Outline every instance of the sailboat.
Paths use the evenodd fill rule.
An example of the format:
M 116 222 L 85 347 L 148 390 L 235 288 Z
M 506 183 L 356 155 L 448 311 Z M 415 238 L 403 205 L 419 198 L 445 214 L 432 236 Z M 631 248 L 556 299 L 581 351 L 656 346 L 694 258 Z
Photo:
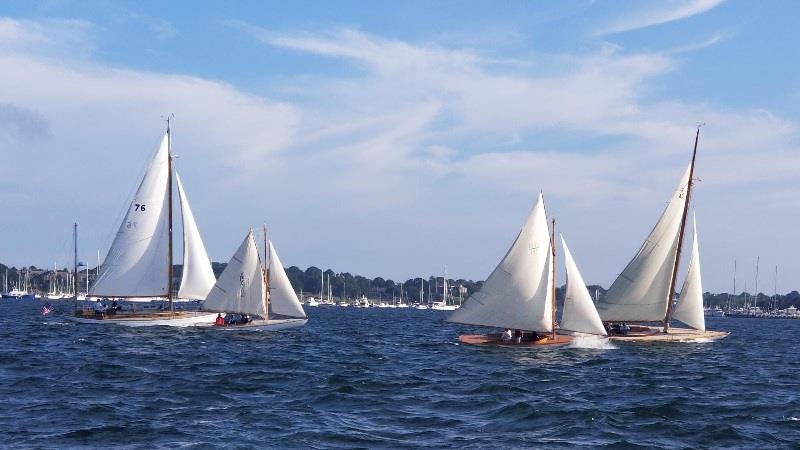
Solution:
M 90 310 L 77 310 L 71 320 L 84 323 L 112 323 L 130 326 L 149 326 L 160 325 L 187 326 L 205 322 L 212 323 L 217 315 L 201 311 L 176 311 L 174 305 L 175 298 L 171 284 L 173 276 L 173 173 L 170 119 L 167 119 L 167 128 L 156 153 L 139 185 L 105 259 L 100 272 L 89 292 L 89 296 L 135 300 L 165 299 L 169 302 L 166 310 L 155 312 L 118 311 L 114 314 L 97 314 Z M 183 228 L 183 272 L 177 297 L 203 299 L 214 285 L 215 277 L 180 179 L 175 171 L 180 200 Z
M 518 340 L 504 340 L 501 333 L 495 333 L 459 336 L 459 342 L 477 345 L 499 345 L 532 346 L 567 344 L 573 339 L 573 335 L 564 333 L 581 333 L 605 335 L 605 330 L 594 307 L 587 289 L 568 250 L 564 244 L 567 269 L 567 299 L 562 317 L 563 327 L 562 335 L 557 333 L 555 298 L 555 252 L 554 235 L 549 232 L 542 193 L 540 194 L 534 207 L 510 249 L 478 291 L 474 293 L 446 321 L 454 323 L 517 330 Z
M 271 241 L 265 238 L 265 258 L 268 262 L 265 268 L 260 259 L 253 232 L 251 229 L 222 273 L 205 300 L 203 305 L 206 310 L 227 314 L 225 324 L 217 327 L 227 329 L 245 329 L 257 331 L 274 331 L 306 325 L 307 317 Z
M 704 323 L 698 328 L 696 323 L 684 315 L 687 311 L 678 314 L 693 323 L 684 322 L 694 329 L 670 328 L 671 320 L 674 315 L 673 302 L 689 204 L 692 192 L 694 171 L 700 128 L 697 128 L 692 158 L 671 198 L 659 220 L 636 254 L 611 286 L 604 297 L 597 302 L 597 309 L 603 321 L 608 323 L 611 331 L 611 339 L 653 341 L 684 341 L 718 339 L 727 336 L 727 332 L 705 330 Z M 695 276 L 699 287 L 699 250 L 690 268 L 688 282 Z M 686 294 L 686 305 L 697 300 L 696 293 Z M 700 305 L 702 313 L 702 292 L 700 292 Z M 660 322 L 660 327 L 647 324 Z M 624 322 L 624 331 L 618 326 Z M 639 324 L 628 326 L 630 322 Z M 686 288 L 693 289 L 691 284 Z
M 449 295 L 448 279 L 446 265 L 444 270 L 443 285 L 443 297 L 441 302 L 434 302 L 430 304 L 430 309 L 435 310 L 449 311 L 453 311 L 458 309 L 458 305 L 452 304 L 448 304 L 447 300 Z

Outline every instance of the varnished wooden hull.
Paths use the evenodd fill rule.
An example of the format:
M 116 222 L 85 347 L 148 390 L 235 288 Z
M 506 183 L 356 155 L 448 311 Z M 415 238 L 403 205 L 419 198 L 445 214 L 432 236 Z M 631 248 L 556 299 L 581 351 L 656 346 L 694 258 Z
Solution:
M 534 341 L 528 340 L 524 340 L 518 344 L 513 340 L 510 342 L 503 342 L 501 338 L 501 333 L 491 333 L 487 334 L 465 335 L 460 335 L 458 339 L 460 343 L 472 345 L 487 346 L 510 347 L 537 347 L 555 345 L 563 345 L 568 344 L 573 340 L 573 336 L 563 335 L 557 334 L 554 339 L 549 335 L 543 338 Z

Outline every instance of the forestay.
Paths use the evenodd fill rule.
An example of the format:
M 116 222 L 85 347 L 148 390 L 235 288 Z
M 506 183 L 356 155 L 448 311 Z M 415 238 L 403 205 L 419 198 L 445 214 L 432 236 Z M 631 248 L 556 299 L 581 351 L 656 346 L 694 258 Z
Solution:
M 268 242 L 269 250 L 269 302 L 271 313 L 296 318 L 306 318 L 306 315 L 285 271 L 283 266 L 271 241 Z
M 196 299 L 204 299 L 215 284 L 216 279 L 213 272 L 212 267 L 190 207 L 189 202 L 177 171 L 175 174 L 178 187 L 182 215 L 183 231 L 183 270 L 180 288 L 178 294 L 179 298 Z
M 661 217 L 637 253 L 613 283 L 604 297 L 597 305 L 597 309 L 603 321 L 661 321 L 665 318 L 673 268 L 676 256 L 681 223 L 691 167 L 687 168 Z
M 168 276 L 168 219 L 167 196 L 169 173 L 169 139 L 166 133 L 137 190 L 106 257 L 102 265 L 100 275 L 90 290 L 90 295 L 119 297 L 132 296 L 167 296 L 169 287 Z
M 560 328 L 564 330 L 590 334 L 603 335 L 607 334 L 599 315 L 596 309 L 580 272 L 562 235 L 561 239 L 566 269 L 566 292 Z
M 705 331 L 705 324 L 703 304 L 703 294 L 700 267 L 699 247 L 696 222 L 696 218 L 694 221 L 694 229 L 692 253 L 688 269 L 688 273 L 682 288 L 678 303 L 673 313 L 674 318 L 697 330 Z
M 250 231 L 214 285 L 204 303 L 204 310 L 257 315 L 267 318 L 263 273 L 253 233 Z
M 499 264 L 486 280 L 480 290 L 471 295 L 467 301 L 446 320 L 452 322 L 484 326 L 548 332 L 552 331 L 552 270 L 551 247 L 547 221 L 542 195 L 540 194 L 538 200 L 513 244 Z

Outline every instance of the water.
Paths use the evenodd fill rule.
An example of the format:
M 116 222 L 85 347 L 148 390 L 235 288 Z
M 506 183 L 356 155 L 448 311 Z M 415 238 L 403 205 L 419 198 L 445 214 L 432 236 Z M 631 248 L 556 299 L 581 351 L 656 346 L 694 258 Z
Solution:
M 618 344 L 598 346 L 590 342 L 568 348 L 520 349 L 480 348 L 456 344 L 456 333 L 470 329 L 441 322 L 445 313 L 407 309 L 308 308 L 310 323 L 304 328 L 279 333 L 227 332 L 211 329 L 135 328 L 71 324 L 58 317 L 40 317 L 40 302 L 0 301 L 0 446 L 8 448 L 55 448 L 90 447 L 155 448 L 277 447 L 284 448 L 493 448 L 508 447 L 579 448 L 797 448 L 800 444 L 800 359 L 795 338 L 800 334 L 800 320 L 709 319 L 710 327 L 731 330 L 733 335 L 719 342 L 695 344 Z

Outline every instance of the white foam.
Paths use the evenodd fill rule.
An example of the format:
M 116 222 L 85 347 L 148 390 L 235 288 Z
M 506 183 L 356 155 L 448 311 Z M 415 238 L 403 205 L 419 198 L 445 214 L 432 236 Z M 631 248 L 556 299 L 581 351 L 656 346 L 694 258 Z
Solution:
M 572 340 L 569 345 L 571 348 L 590 349 L 600 349 L 605 350 L 618 349 L 608 338 L 594 335 L 578 334 Z

